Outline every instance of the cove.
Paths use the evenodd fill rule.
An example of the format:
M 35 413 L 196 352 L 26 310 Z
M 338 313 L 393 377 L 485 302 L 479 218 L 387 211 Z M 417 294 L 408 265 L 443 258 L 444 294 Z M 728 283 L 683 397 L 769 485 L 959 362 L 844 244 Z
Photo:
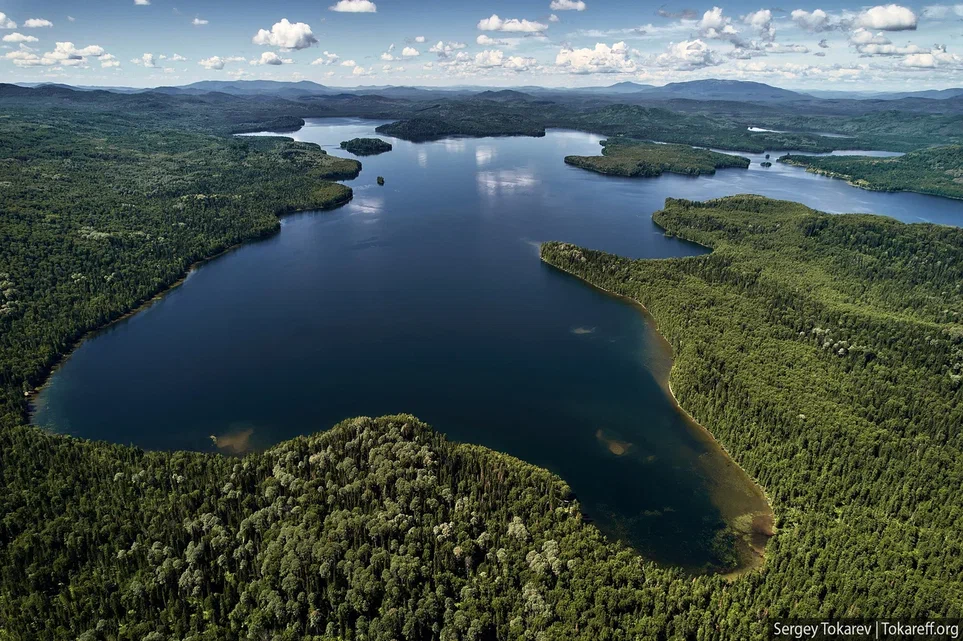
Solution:
M 727 523 L 752 532 L 746 524 L 767 510 L 758 489 L 700 428 L 679 411 L 664 386 L 671 356 L 638 307 L 599 291 L 538 261 L 538 242 L 561 240 L 632 257 L 660 258 L 702 253 L 701 247 L 665 237 L 649 218 L 668 196 L 703 199 L 748 192 L 796 200 L 826 211 L 880 213 L 903 219 L 958 224 L 963 218 L 963 203 L 910 194 L 868 192 L 782 164 L 763 169 L 756 154 L 749 170 L 726 170 L 701 178 L 622 179 L 594 174 L 563 164 L 564 155 L 598 153 L 598 135 L 551 130 L 545 138 L 453 139 L 419 145 L 390 138 L 394 151 L 364 158 L 353 201 L 337 211 L 286 216 L 280 234 L 201 264 L 182 284 L 153 305 L 85 340 L 55 373 L 35 401 L 33 422 L 70 434 L 157 449 L 213 450 L 212 434 L 226 452 L 265 447 L 293 436 L 324 429 L 349 416 L 411 412 L 453 438 L 489 446 L 556 472 L 572 486 L 587 513 L 607 535 L 628 543 L 649 559 L 694 570 L 726 565 L 741 548 L 727 536 Z M 374 135 L 375 122 L 353 120 L 313 120 L 293 137 L 321 144 L 338 156 L 340 141 Z

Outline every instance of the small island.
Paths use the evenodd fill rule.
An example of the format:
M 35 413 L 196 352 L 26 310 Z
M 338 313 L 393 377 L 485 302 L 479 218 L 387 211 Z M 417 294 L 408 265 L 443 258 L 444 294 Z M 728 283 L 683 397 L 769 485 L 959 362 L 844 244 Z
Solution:
M 377 184 L 380 186 L 384 186 L 385 182 L 385 180 L 383 176 L 378 176 L 376 180 L 377 180 Z
M 388 152 L 392 150 L 392 145 L 380 139 L 374 138 L 356 138 L 339 143 L 341 148 L 355 155 L 364 156 L 375 155 Z
M 657 177 L 666 172 L 695 176 L 713 174 L 719 168 L 748 168 L 751 162 L 746 158 L 683 145 L 654 143 L 630 140 L 605 140 L 600 143 L 603 147 L 601 156 L 565 156 L 565 163 L 570 165 L 604 174 L 628 177 Z

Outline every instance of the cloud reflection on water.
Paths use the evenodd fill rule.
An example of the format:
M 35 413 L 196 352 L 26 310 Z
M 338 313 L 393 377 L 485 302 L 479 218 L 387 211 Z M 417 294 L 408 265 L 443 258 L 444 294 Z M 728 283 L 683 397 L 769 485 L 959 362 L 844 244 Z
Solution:
M 477 181 L 479 192 L 491 198 L 503 194 L 517 194 L 521 192 L 532 191 L 539 182 L 535 175 L 534 171 L 528 168 L 518 168 L 493 171 L 482 171 L 477 173 Z

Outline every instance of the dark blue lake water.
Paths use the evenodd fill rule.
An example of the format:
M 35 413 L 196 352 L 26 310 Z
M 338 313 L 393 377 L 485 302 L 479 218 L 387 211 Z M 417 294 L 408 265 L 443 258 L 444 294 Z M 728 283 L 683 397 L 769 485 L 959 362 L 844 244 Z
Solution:
M 259 448 L 360 415 L 412 412 L 455 439 L 490 446 L 557 472 L 575 489 L 585 510 L 607 534 L 624 540 L 654 560 L 696 568 L 719 561 L 721 549 L 712 542 L 726 524 L 766 512 L 760 492 L 708 437 L 679 412 L 662 386 L 670 363 L 665 347 L 637 307 L 604 294 L 539 262 L 537 243 L 562 240 L 633 257 L 660 258 L 696 254 L 700 248 L 662 235 L 649 218 L 668 196 L 703 199 L 747 192 L 794 200 L 831 212 L 876 212 L 909 221 L 963 222 L 963 203 L 918 195 L 873 193 L 777 164 L 765 170 L 755 154 L 750 170 L 722 170 L 714 177 L 639 179 L 605 177 L 564 165 L 564 155 L 598 153 L 598 135 L 553 130 L 544 138 L 456 139 L 418 145 L 394 139 L 392 153 L 361 159 L 365 170 L 352 182 L 354 201 L 337 211 L 286 216 L 278 236 L 249 245 L 202 265 L 158 303 L 86 340 L 55 374 L 37 399 L 33 421 L 62 432 L 149 448 L 214 450 L 210 435 L 222 436 L 220 443 Z M 372 134 L 376 123 L 348 120 L 313 121 L 294 137 L 321 144 L 337 155 L 339 141 Z

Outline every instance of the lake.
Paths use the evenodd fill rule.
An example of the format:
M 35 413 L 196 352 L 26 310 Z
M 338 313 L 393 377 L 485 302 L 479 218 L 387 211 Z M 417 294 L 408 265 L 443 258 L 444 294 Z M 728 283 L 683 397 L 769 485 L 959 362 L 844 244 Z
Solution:
M 543 138 L 452 139 L 420 145 L 392 139 L 393 152 L 363 159 L 352 202 L 336 211 L 285 216 L 280 234 L 206 262 L 157 303 L 87 339 L 54 374 L 34 402 L 33 422 L 66 433 L 154 449 L 215 450 L 212 434 L 226 452 L 262 448 L 297 435 L 322 430 L 350 416 L 412 412 L 456 440 L 482 444 L 552 470 L 569 482 L 586 512 L 607 535 L 628 543 L 649 559 L 694 570 L 715 566 L 734 549 L 748 565 L 746 545 L 723 537 L 727 523 L 747 536 L 768 514 L 762 493 L 701 429 L 680 413 L 664 386 L 671 360 L 668 350 L 638 307 L 603 293 L 540 262 L 538 242 L 561 240 L 632 257 L 659 258 L 700 254 L 702 248 L 663 235 L 650 218 L 668 196 L 702 200 L 745 192 L 798 201 L 829 212 L 876 212 L 910 222 L 963 223 L 963 203 L 920 195 L 868 192 L 788 166 L 761 167 L 762 154 L 747 154 L 753 166 L 696 178 L 667 175 L 654 180 L 606 177 L 563 164 L 565 154 L 598 154 L 599 135 L 552 130 Z M 293 137 L 322 145 L 335 155 L 342 140 L 374 135 L 375 122 L 345 119 L 313 120 Z M 755 543 L 766 541 L 758 526 Z

